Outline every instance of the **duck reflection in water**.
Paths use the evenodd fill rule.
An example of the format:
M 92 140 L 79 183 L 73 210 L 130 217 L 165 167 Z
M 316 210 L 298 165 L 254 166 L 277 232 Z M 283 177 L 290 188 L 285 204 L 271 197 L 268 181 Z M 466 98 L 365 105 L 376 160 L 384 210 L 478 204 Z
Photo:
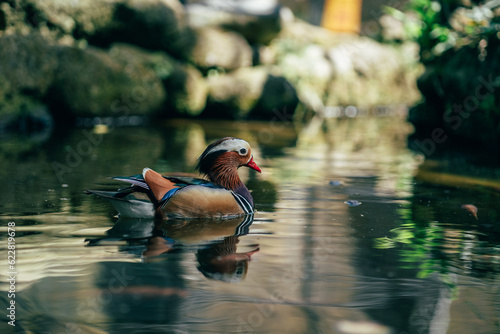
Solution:
M 140 254 L 144 263 L 160 262 L 165 254 L 181 252 L 187 250 L 195 251 L 198 264 L 197 268 L 205 277 L 225 282 L 236 283 L 244 279 L 248 271 L 249 263 L 253 255 L 260 250 L 259 245 L 251 245 L 249 251 L 237 253 L 237 249 L 241 237 L 249 233 L 249 228 L 253 222 L 253 214 L 241 217 L 221 220 L 217 219 L 175 220 L 163 221 L 159 220 L 119 219 L 111 229 L 107 231 L 107 237 L 95 239 L 88 239 L 88 246 L 94 246 L 115 241 L 127 241 L 127 250 L 139 250 L 133 245 L 142 245 Z
M 197 268 L 205 277 L 226 282 L 236 283 L 245 278 L 252 255 L 260 250 L 258 245 L 252 245 L 250 251 L 237 253 L 237 247 L 241 236 L 248 234 L 249 228 L 253 221 L 253 214 L 239 218 L 223 220 L 194 220 L 180 221 L 175 223 L 159 221 L 153 232 L 154 236 L 150 238 L 146 249 L 143 253 L 144 261 L 150 261 L 161 254 L 173 251 L 180 247 L 188 248 L 195 247 L 198 264 Z
M 256 244 L 251 251 L 242 253 L 236 253 L 237 245 L 239 242 L 239 237 L 235 236 L 230 237 L 225 237 L 221 242 L 215 243 L 204 249 L 199 249 L 197 253 L 197 259 L 199 264 L 198 269 L 205 277 L 231 283 L 236 283 L 245 278 L 248 268 L 248 264 L 253 254 L 259 251 L 259 248 Z

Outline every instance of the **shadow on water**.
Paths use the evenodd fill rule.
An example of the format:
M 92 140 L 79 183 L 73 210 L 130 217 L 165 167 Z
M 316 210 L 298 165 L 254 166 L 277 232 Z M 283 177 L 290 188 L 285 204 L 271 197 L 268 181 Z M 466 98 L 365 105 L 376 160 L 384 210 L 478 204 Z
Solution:
M 117 127 L 77 128 L 28 145 L 15 138 L 0 143 L 0 173 L 5 189 L 0 195 L 1 226 L 16 223 L 16 328 L 37 333 L 124 333 L 202 333 L 211 332 L 264 333 L 465 333 L 498 333 L 500 313 L 499 293 L 500 249 L 500 169 L 459 160 L 426 160 L 405 146 L 411 127 L 400 117 L 315 120 L 301 130 L 288 122 L 173 121 L 146 127 Z M 249 140 L 263 173 L 258 175 L 243 169 L 239 173 L 254 197 L 257 213 L 251 219 L 172 221 L 161 222 L 113 218 L 116 212 L 105 202 L 82 193 L 85 188 L 116 189 L 117 185 L 109 176 L 138 174 L 145 166 L 164 172 L 192 172 L 198 156 L 210 141 L 229 135 Z M 4 318 L 0 324 L 2 333 L 11 329 Z M 0 293 L 0 304 L 10 303 L 5 292 Z M 10 286 L 2 279 L 0 290 L 7 292 Z M 0 250 L 6 255 L 5 241 Z

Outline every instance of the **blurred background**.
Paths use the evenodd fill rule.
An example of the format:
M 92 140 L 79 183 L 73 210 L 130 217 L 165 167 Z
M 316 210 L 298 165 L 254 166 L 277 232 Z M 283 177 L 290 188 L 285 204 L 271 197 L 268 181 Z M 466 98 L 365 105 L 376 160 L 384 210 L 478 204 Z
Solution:
M 233 119 L 271 119 L 283 111 L 301 126 L 316 117 L 326 119 L 369 114 L 395 106 L 410 109 L 408 120 L 416 127 L 409 146 L 429 156 L 455 149 L 498 153 L 499 142 L 498 89 L 498 3 L 494 1 L 343 1 L 339 0 L 325 1 L 146 1 L 11 1 L 0 1 L 0 133 L 6 137 L 14 133 L 39 134 L 38 138 L 46 138 L 58 126 L 78 126 L 109 125 L 121 118 L 120 125 L 135 125 L 146 120 L 179 117 Z
M 323 0 L 235 0 L 231 1 L 127 0 L 0 0 L 0 181 L 0 228 L 6 231 L 8 222 L 16 225 L 18 328 L 27 333 L 252 333 L 334 333 L 347 334 L 498 333 L 500 329 L 500 167 L 500 1 L 442 0 Z M 198 157 L 209 143 L 226 135 L 247 139 L 263 174 L 239 170 L 254 199 L 257 213 L 248 221 L 164 223 L 117 220 L 113 209 L 100 200 L 82 193 L 85 189 L 115 189 L 121 186 L 108 177 L 138 174 L 146 165 L 161 172 L 193 172 Z M 8 303 L 6 269 L 0 270 L 0 303 Z M 7 264 L 7 234 L 1 232 L 0 268 Z M 222 271 L 210 262 L 221 254 L 235 259 Z M 0 321 L 1 333 L 13 332 L 4 318 Z

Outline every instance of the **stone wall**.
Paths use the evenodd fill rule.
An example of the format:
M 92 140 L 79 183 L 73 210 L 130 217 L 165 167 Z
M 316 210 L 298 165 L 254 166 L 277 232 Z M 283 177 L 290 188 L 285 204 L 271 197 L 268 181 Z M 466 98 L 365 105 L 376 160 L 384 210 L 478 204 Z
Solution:
M 63 120 L 81 117 L 137 115 L 237 118 L 251 118 L 270 119 L 283 110 L 292 115 L 298 103 L 314 113 L 322 113 L 328 106 L 345 105 L 367 106 L 411 103 L 419 99 L 414 83 L 418 71 L 415 48 L 383 45 L 363 37 L 337 35 L 294 18 L 290 10 L 271 3 L 268 8 L 213 7 L 201 4 L 183 5 L 176 0 L 10 0 L 0 2 L 0 122 L 5 129 L 16 114 L 29 117 L 34 109 Z

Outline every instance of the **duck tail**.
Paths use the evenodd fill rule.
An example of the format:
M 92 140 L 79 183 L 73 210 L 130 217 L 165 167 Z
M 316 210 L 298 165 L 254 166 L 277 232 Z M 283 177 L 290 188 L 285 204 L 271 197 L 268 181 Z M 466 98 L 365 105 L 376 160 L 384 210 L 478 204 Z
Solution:
M 144 189 L 148 190 L 150 189 L 148 185 L 144 179 L 142 175 L 134 175 L 136 176 L 124 177 L 113 177 L 114 180 L 116 180 L 132 184 L 132 185 L 137 186 Z
M 154 218 L 154 206 L 152 202 L 143 200 L 137 199 L 129 192 L 114 192 L 94 190 L 86 190 L 85 193 L 88 194 L 92 194 L 102 198 L 109 202 L 113 207 L 117 210 L 120 217 L 137 218 Z

